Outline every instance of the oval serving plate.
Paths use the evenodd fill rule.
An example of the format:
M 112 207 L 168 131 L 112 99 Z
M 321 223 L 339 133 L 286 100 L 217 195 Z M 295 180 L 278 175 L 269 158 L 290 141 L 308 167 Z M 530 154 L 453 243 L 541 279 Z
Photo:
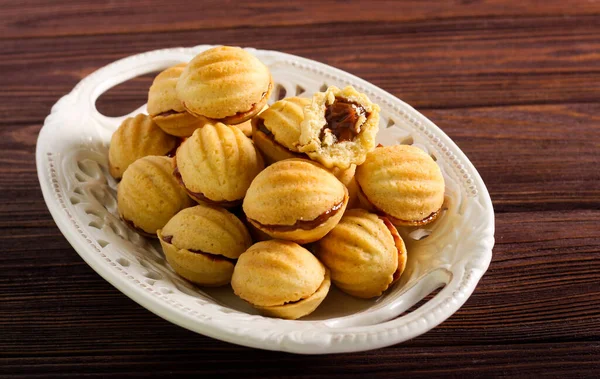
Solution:
M 45 201 L 58 227 L 82 258 L 99 274 L 127 296 L 164 319 L 193 331 L 224 341 L 257 348 L 305 354 L 339 353 L 374 349 L 402 342 L 424 333 L 450 317 L 469 297 L 490 263 L 494 241 L 494 214 L 488 191 L 473 165 L 448 136 L 430 121 L 407 104 L 366 81 L 324 64 L 280 52 L 248 49 L 269 67 L 276 84 L 270 103 L 278 96 L 308 96 L 331 85 L 341 86 L 352 85 L 382 107 L 378 141 L 382 144 L 413 144 L 430 154 L 441 167 L 446 181 L 445 212 L 436 222 L 421 229 L 400 229 L 408 250 L 408 265 L 400 280 L 380 298 L 373 300 L 354 299 L 333 288 L 324 302 L 314 313 L 300 320 L 293 321 L 263 317 L 233 294 L 231 288 L 201 289 L 178 277 L 167 264 L 157 243 L 146 239 L 131 230 L 119 219 L 116 207 L 116 183 L 107 171 L 107 150 L 111 134 L 125 118 L 145 110 L 145 105 L 123 117 L 107 117 L 96 111 L 95 102 L 102 93 L 121 82 L 189 60 L 198 53 L 212 46 L 203 45 L 191 48 L 174 48 L 139 54 L 117 61 L 91 74 L 54 105 L 38 137 L 36 159 L 39 179 Z M 412 311 L 407 311 L 436 289 L 438 293 Z

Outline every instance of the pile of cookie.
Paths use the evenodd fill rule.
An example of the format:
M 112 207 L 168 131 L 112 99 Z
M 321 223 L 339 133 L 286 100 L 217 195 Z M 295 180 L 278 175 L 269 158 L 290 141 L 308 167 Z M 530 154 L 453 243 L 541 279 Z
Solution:
M 341 89 L 332 86 L 310 98 L 295 97 L 285 98 L 267 106 L 274 85 L 268 68 L 250 53 L 240 48 L 221 46 L 200 53 L 188 63 L 166 69 L 155 78 L 148 95 L 148 115 L 140 114 L 124 121 L 112 137 L 109 150 L 110 174 L 118 180 L 118 209 L 122 219 L 141 234 L 159 239 L 168 263 L 179 275 L 200 286 L 231 285 L 237 295 L 268 316 L 295 319 L 312 313 L 325 298 L 332 282 L 341 290 L 353 296 L 368 298 L 379 296 L 398 280 L 406 265 L 407 252 L 396 226 L 420 226 L 432 222 L 439 216 L 444 197 L 444 180 L 439 167 L 430 156 L 418 148 L 404 145 L 375 147 L 379 121 L 379 107 L 351 86 Z

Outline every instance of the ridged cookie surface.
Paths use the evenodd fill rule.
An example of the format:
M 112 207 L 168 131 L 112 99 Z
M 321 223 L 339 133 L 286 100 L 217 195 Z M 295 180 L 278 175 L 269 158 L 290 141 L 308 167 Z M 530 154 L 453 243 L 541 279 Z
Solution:
M 297 97 L 290 97 L 278 101 L 273 104 L 265 111 L 260 114 L 257 118 L 262 120 L 264 126 L 273 136 L 276 142 L 293 152 L 299 152 L 297 146 L 299 142 L 300 134 L 300 125 L 304 118 L 304 107 L 310 103 L 310 99 Z
M 121 217 L 146 233 L 153 235 L 169 221 L 179 211 L 194 204 L 172 175 L 172 158 L 161 156 L 147 156 L 136 161 L 127 168 L 117 190 L 118 207 Z
M 196 130 L 192 136 L 184 141 L 177 151 L 176 158 L 176 165 L 186 189 L 191 192 L 201 194 L 212 202 L 229 202 L 241 200 L 245 195 L 250 184 L 257 174 L 263 169 L 264 165 L 251 140 L 242 133 L 238 128 L 220 123 L 208 124 L 201 128 Z
M 252 243 L 249 233 L 241 221 L 232 214 L 221 208 L 204 205 L 199 205 L 183 210 L 173 217 L 157 234 L 168 262 L 178 274 L 195 283 L 208 286 L 220 286 L 230 282 L 235 262 L 233 260 L 238 258 Z
M 128 166 L 140 158 L 150 155 L 165 155 L 169 152 L 174 149 L 177 143 L 177 138 L 167 134 L 154 123 L 149 116 L 143 114 L 139 114 L 134 117 L 127 118 L 113 134 L 111 140 L 109 148 L 109 168 L 111 175 L 115 178 L 121 178 Z
M 290 159 L 280 161 L 268 167 L 257 176 L 249 188 L 243 203 L 244 211 L 248 218 L 265 225 L 293 225 L 298 221 L 312 221 L 336 205 L 342 203 L 347 192 L 343 184 L 332 174 L 314 162 L 301 159 Z
M 183 210 L 173 217 L 162 229 L 162 235 L 172 237 L 169 243 L 180 249 L 197 250 L 214 255 L 219 255 L 236 260 L 252 243 L 250 235 L 243 223 L 234 215 L 223 208 L 201 204 Z
M 364 197 L 360 201 L 367 200 L 365 206 L 374 208 L 392 217 L 395 224 L 419 225 L 425 223 L 429 217 L 439 211 L 444 201 L 444 180 L 440 168 L 430 156 L 417 147 L 406 145 L 393 145 L 395 146 L 380 147 L 369 153 L 365 162 L 357 168 L 355 176 L 360 190 L 359 194 Z
M 235 268 L 231 283 L 235 294 L 252 304 L 258 306 L 278 306 L 308 298 L 317 291 L 325 279 L 326 269 L 313 254 L 301 246 L 292 242 L 276 240 L 271 240 L 254 244 L 245 252 L 241 255 Z
M 194 114 L 218 120 L 233 116 L 239 113 L 245 113 L 255 109 L 254 113 L 238 121 L 242 122 L 248 119 L 261 110 L 265 103 L 272 86 L 270 73 L 267 67 L 249 52 L 237 47 L 220 46 L 205 51 L 199 54 L 189 62 L 179 79 L 176 90 L 178 96 L 187 110 Z
M 406 250 L 403 242 L 393 225 L 377 215 L 361 209 L 351 209 L 346 212 L 336 227 L 322 239 L 317 242 L 315 250 L 317 256 L 330 271 L 333 283 L 343 291 L 355 296 L 363 298 L 369 298 L 381 295 L 389 286 L 393 282 L 398 279 L 406 264 Z
M 178 80 L 187 64 L 183 63 L 166 69 L 157 75 L 149 89 L 147 106 L 148 112 L 154 121 L 166 132 L 173 135 L 185 137 L 191 135 L 195 129 L 199 128 L 208 121 L 204 118 L 199 118 L 192 115 L 185 109 L 182 103 L 177 96 L 176 87 Z

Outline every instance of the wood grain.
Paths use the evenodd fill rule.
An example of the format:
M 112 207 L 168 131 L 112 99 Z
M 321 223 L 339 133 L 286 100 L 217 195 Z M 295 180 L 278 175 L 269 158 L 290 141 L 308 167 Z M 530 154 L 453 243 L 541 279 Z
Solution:
M 0 376 L 168 376 L 192 374 L 246 377 L 365 377 L 372 378 L 425 377 L 596 377 L 600 369 L 600 85 L 600 3 L 591 1 L 414 1 L 332 2 L 216 2 L 93 2 L 30 0 L 19 2 L 0 1 L 0 72 L 0 292 Z M 467 303 L 441 326 L 406 343 L 374 351 L 330 356 L 298 356 L 239 347 L 189 332 L 155 316 L 113 288 L 82 261 L 56 227 L 42 199 L 35 167 L 35 144 L 39 130 L 52 105 L 86 75 L 116 59 L 151 49 L 221 43 L 279 50 L 322 61 L 362 77 L 410 103 L 441 127 L 470 158 L 488 186 L 496 212 L 496 244 L 490 268 Z M 152 74 L 113 88 L 98 100 L 97 107 L 108 116 L 127 113 L 144 102 Z
M 387 22 L 408 22 L 435 19 L 480 18 L 490 19 L 501 17 L 512 19 L 524 16 L 565 17 L 595 15 L 600 14 L 600 5 L 595 2 L 568 2 L 553 0 L 540 2 L 500 0 L 454 0 L 450 1 L 438 0 L 425 2 L 416 0 L 405 1 L 375 0 L 366 3 L 313 0 L 303 2 L 303 6 L 274 0 L 250 2 L 211 0 L 199 2 L 147 0 L 143 2 L 127 1 L 96 1 L 92 3 L 71 0 L 58 3 L 51 0 L 27 0 L 16 3 L 7 1 L 2 8 L 4 18 L 0 19 L 0 38 L 19 38 L 28 37 L 153 32 L 169 32 L 185 30 L 197 30 L 235 28 L 263 28 L 286 25 L 326 24 L 368 22 L 376 23 Z
M 596 102 L 600 96 L 600 86 L 590 85 L 600 82 L 600 43 L 596 16 L 568 18 L 558 23 L 556 19 L 521 18 L 508 20 L 464 19 L 452 22 L 432 20 L 408 24 L 401 23 L 359 24 L 333 24 L 326 29 L 335 36 L 334 42 L 323 38 L 321 29 L 313 26 L 273 27 L 266 33 L 258 29 L 235 29 L 178 32 L 154 34 L 73 36 L 60 38 L 61 50 L 43 38 L 0 40 L 0 48 L 3 52 L 0 70 L 11 74 L 1 77 L 0 98 L 0 120 L 10 120 L 23 123 L 33 123 L 45 116 L 58 97 L 69 92 L 78 81 L 95 70 L 115 60 L 137 53 L 160 48 L 218 42 L 228 44 L 279 50 L 324 62 L 359 76 L 377 85 L 419 109 L 526 104 L 574 103 Z M 112 115 L 123 108 L 133 109 L 143 103 L 150 79 L 136 81 L 130 89 L 116 92 L 114 97 L 100 107 Z M 23 112 L 22 104 L 9 100 L 16 96 L 27 99 L 28 112 Z M 46 83 L 43 88 L 36 83 Z

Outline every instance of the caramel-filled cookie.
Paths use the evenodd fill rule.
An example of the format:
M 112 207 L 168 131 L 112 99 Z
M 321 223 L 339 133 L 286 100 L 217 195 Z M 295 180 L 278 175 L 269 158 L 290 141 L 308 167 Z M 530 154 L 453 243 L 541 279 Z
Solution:
M 315 241 L 321 238 L 326 234 L 338 223 L 346 208 L 348 200 L 348 190 L 335 176 L 316 163 L 302 159 L 289 159 L 274 163 L 257 175 L 247 192 L 243 202 L 243 209 L 249 222 L 258 229 L 274 238 L 290 240 L 302 244 Z
M 315 244 L 315 254 L 331 272 L 331 278 L 334 284 L 343 291 L 356 297 L 367 298 L 379 296 L 393 283 L 398 279 L 406 267 L 407 254 L 404 242 L 391 222 L 384 217 L 374 214 L 362 209 L 351 209 L 346 212 L 336 227 L 322 239 Z
M 155 237 L 157 230 L 161 228 L 176 214 L 181 210 L 192 205 L 193 202 L 172 175 L 172 158 L 161 156 L 147 156 L 137 160 L 127 168 L 119 185 L 117 192 L 118 208 L 121 218 L 137 231 L 146 236 Z
M 178 97 L 189 112 L 195 116 L 207 118 L 230 125 L 239 124 L 251 118 L 262 110 L 268 99 L 273 87 L 271 76 L 267 67 L 255 57 L 247 51 L 237 47 L 219 46 L 205 51 L 199 54 L 190 61 L 179 78 L 176 89 Z
M 359 199 L 363 206 L 386 216 L 397 226 L 420 226 L 430 223 L 439 216 L 444 200 L 445 183 L 441 170 L 434 160 L 426 153 L 417 147 L 405 145 L 395 145 L 393 146 L 379 147 L 369 153 L 365 162 L 357 168 L 355 177 L 359 188 Z
M 299 152 L 298 148 L 300 133 L 300 125 L 304 118 L 303 108 L 309 104 L 311 99 L 296 97 L 290 97 L 276 102 L 270 107 L 252 119 L 252 137 L 255 145 L 262 154 L 267 165 L 285 159 L 298 158 L 310 160 L 311 158 L 307 154 Z M 335 167 L 327 169 L 334 174 L 344 185 L 348 186 L 352 180 L 355 172 L 356 165 L 351 165 L 348 169 L 342 169 Z
M 231 284 L 235 294 L 255 307 L 264 315 L 289 319 L 296 319 L 312 313 L 320 304 L 326 296 L 330 287 L 329 272 L 317 258 L 307 250 L 294 242 L 277 240 L 271 240 L 254 244 L 240 256 L 232 277 Z
M 255 148 L 251 140 L 242 133 L 238 128 L 220 123 L 206 125 L 195 131 L 193 135 L 184 141 L 178 149 L 175 158 L 175 175 L 193 199 L 200 203 L 207 203 L 230 208 L 240 204 L 250 184 L 255 177 L 264 167 L 262 158 Z
M 157 75 L 149 89 L 147 109 L 154 122 L 167 133 L 175 136 L 186 137 L 191 135 L 197 128 L 201 127 L 209 121 L 205 118 L 197 117 L 187 112 L 182 103 L 177 96 L 176 87 L 178 80 L 187 64 L 183 63 L 166 69 Z
M 156 231 L 167 260 L 173 269 L 184 278 L 202 286 L 221 286 L 230 282 L 236 260 L 252 243 L 251 237 L 243 223 L 235 216 L 222 208 L 206 205 L 198 205 L 178 212 L 162 229 Z
M 165 155 L 174 150 L 178 142 L 177 138 L 167 134 L 154 123 L 149 116 L 143 114 L 139 114 L 134 117 L 127 118 L 112 135 L 108 153 L 110 174 L 116 179 L 120 179 L 127 168 L 138 159 L 150 155 Z
M 352 87 L 348 86 L 341 90 L 334 86 L 330 86 L 325 92 L 319 92 L 313 95 L 311 103 L 304 108 L 304 119 L 301 124 L 301 133 L 299 139 L 298 150 L 307 154 L 312 159 L 329 168 L 336 167 L 343 169 L 347 168 L 354 164 L 359 165 L 363 163 L 368 152 L 375 148 L 375 139 L 379 126 L 379 107 L 370 101 L 366 95 L 358 92 Z

